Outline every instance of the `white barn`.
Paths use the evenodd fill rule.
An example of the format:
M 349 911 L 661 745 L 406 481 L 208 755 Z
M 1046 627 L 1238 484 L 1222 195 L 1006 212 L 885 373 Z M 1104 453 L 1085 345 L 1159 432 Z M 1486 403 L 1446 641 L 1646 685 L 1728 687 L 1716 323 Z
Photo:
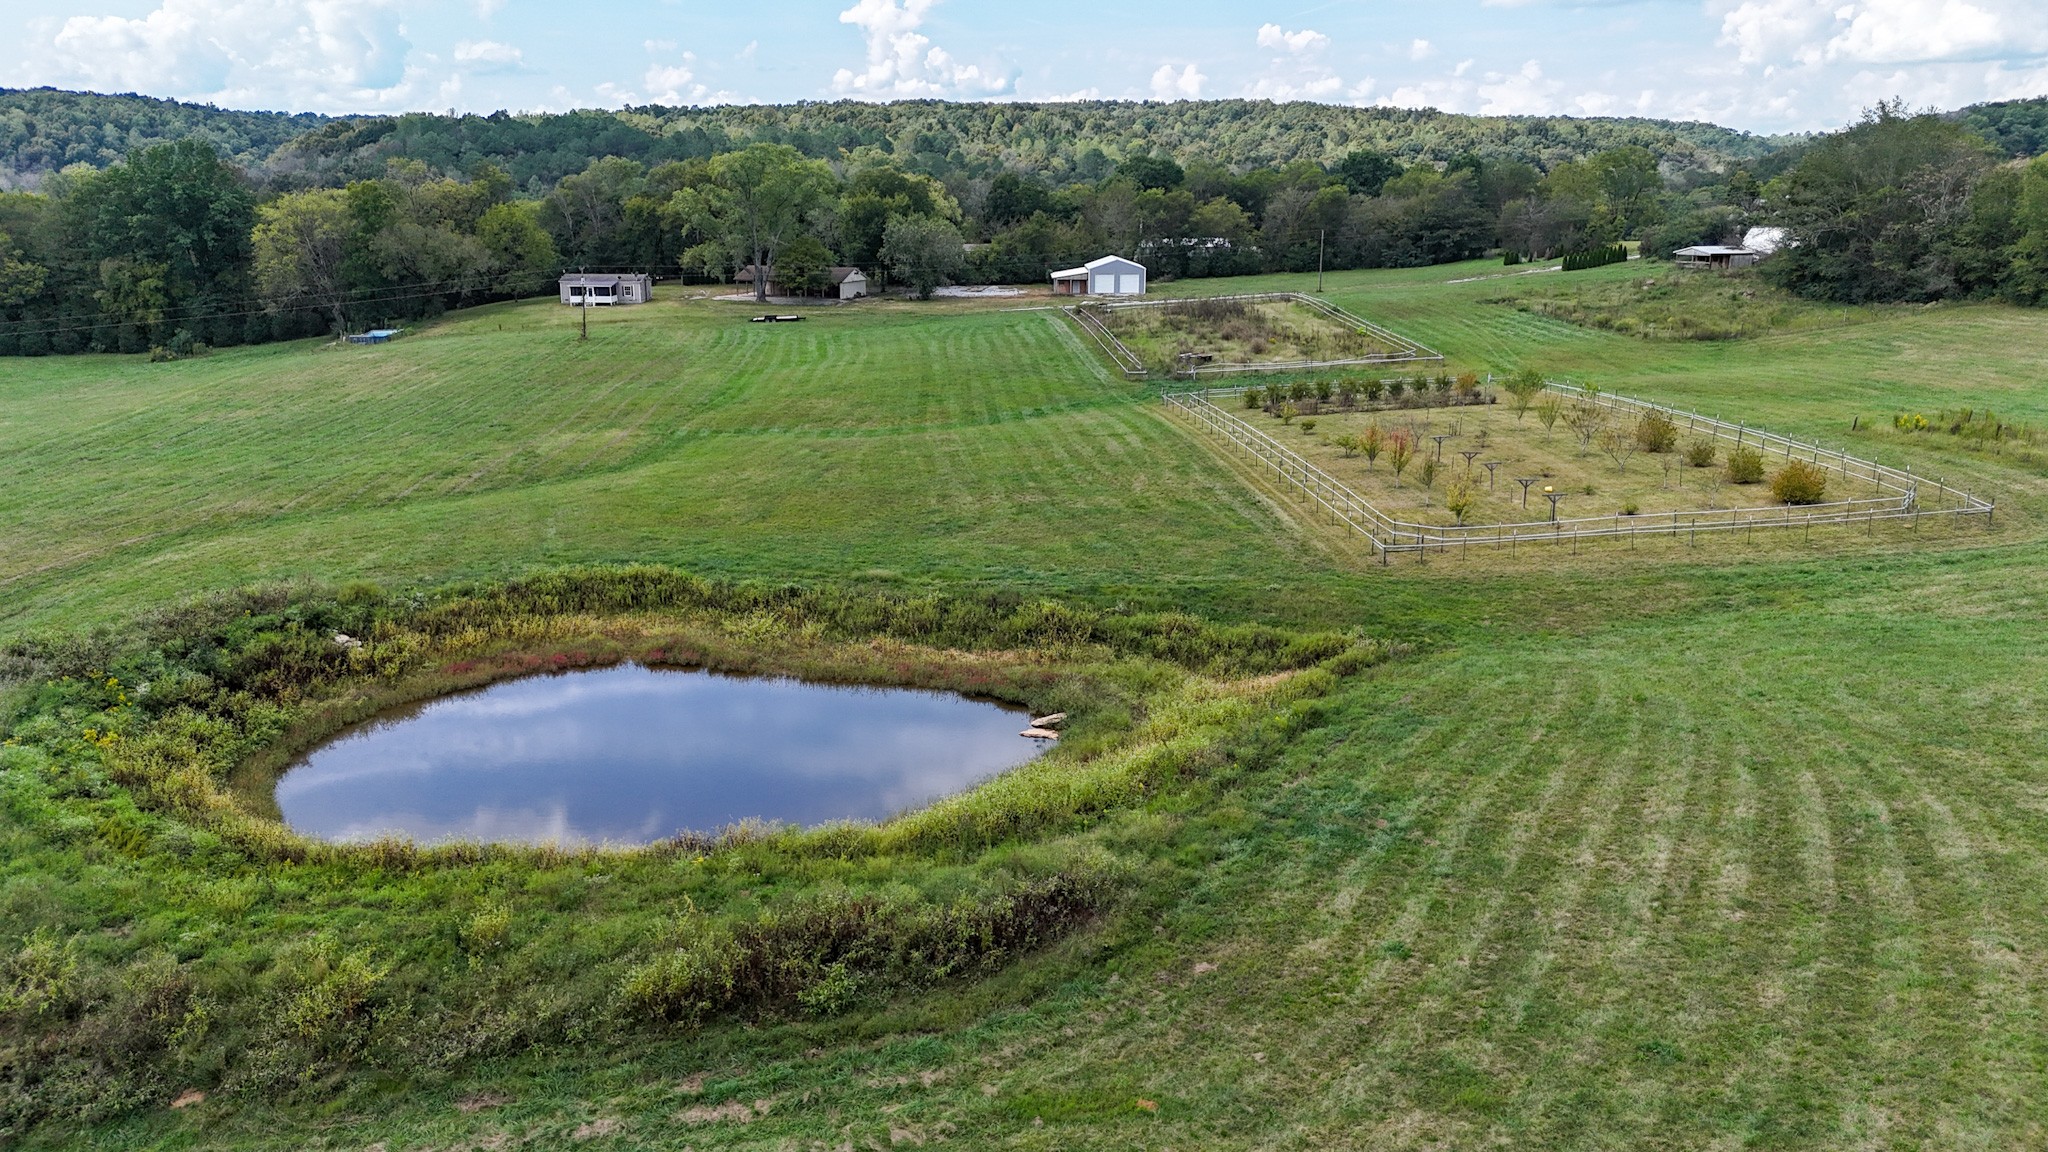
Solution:
M 1104 256 L 1077 268 L 1053 272 L 1050 277 L 1055 294 L 1078 295 L 1145 295 L 1147 290 L 1148 272 L 1144 265 L 1116 256 Z

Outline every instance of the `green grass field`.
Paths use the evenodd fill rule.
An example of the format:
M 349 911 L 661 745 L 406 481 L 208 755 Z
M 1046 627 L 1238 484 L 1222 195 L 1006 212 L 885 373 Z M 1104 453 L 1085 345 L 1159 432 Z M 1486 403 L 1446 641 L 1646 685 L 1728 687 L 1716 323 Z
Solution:
M 1892 429 L 1893 413 L 1974 406 L 2048 423 L 2048 313 L 1984 304 L 1857 312 L 1750 339 L 1648 341 L 1488 301 L 1585 290 L 1607 309 L 1642 265 L 1516 279 L 1480 264 L 1328 277 L 1333 302 L 1446 353 L 1451 371 L 1538 370 L 1804 437 L 1954 481 L 1999 503 L 1996 524 L 1638 554 L 1609 549 L 1377 568 L 1297 505 L 1161 415 L 1154 385 L 1124 383 L 1054 313 L 955 303 L 821 310 L 803 325 L 747 325 L 741 306 L 672 300 L 598 317 L 580 344 L 569 311 L 541 302 L 479 309 L 376 349 L 250 348 L 168 365 L 111 357 L 0 361 L 0 635 L 112 626 L 182 596 L 259 581 L 372 579 L 394 589 L 578 563 L 659 561 L 718 576 L 952 592 L 995 590 L 1409 640 L 1412 655 L 1348 678 L 1224 785 L 1164 793 L 1096 828 L 1093 841 L 1146 862 L 1114 916 L 1002 971 L 832 1017 L 611 1035 L 483 1060 L 425 1082 L 366 1077 L 259 1100 L 227 1094 L 176 1112 L 157 1102 L 93 1127 L 47 1126 L 22 1144 L 74 1148 L 889 1147 L 1363 1149 L 2029 1148 L 2048 1144 L 2048 675 L 2048 468 L 2033 456 Z M 155 891 L 114 858 L 64 856 L 9 816 L 0 863 L 0 944 L 50 924 L 114 951 L 115 913 Z M 169 939 L 269 917 L 273 896 L 195 899 L 151 930 Z M 619 930 L 551 879 L 529 895 L 588 956 Z M 371 890 L 315 894 L 333 934 L 368 933 L 384 901 Z M 1312 275 L 1166 284 L 1171 295 L 1311 288 Z M 656 891 L 652 867 L 608 888 L 619 907 Z

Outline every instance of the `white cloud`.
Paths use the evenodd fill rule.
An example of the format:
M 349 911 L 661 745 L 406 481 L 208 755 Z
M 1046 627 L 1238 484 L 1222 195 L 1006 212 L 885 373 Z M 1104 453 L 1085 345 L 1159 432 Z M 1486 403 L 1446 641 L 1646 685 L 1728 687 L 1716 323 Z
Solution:
M 1436 54 L 1436 48 L 1428 39 L 1416 38 L 1412 43 L 1409 49 L 1409 58 L 1414 61 L 1422 61 Z
M 605 96 L 622 103 L 650 103 L 672 105 L 690 104 L 699 105 L 747 102 L 729 90 L 715 89 L 700 80 L 696 71 L 699 59 L 694 52 L 684 51 L 679 64 L 669 64 L 658 61 L 651 63 L 643 76 L 644 100 L 632 93 L 606 86 Z
M 504 7 L 505 0 L 475 0 L 474 7 L 479 19 L 488 21 L 499 11 Z
M 1485 115 L 1519 115 L 1549 112 L 1557 108 L 1561 84 L 1546 78 L 1538 61 L 1530 60 L 1514 73 L 1489 73 L 1476 89 L 1480 101 L 1479 112 Z
M 1741 63 L 1810 67 L 1829 62 L 1873 64 L 1919 63 L 1972 58 L 2000 52 L 2031 54 L 2048 50 L 2048 17 L 2036 0 L 1768 0 L 1743 0 L 1730 6 L 1722 2 L 1709 8 L 1723 8 L 1720 44 L 1737 48 Z
M 1825 0 L 1743 0 L 1723 15 L 1720 45 L 1737 48 L 1740 62 L 1751 64 L 1771 59 L 1799 58 L 1807 62 L 1817 61 L 1822 50 L 1816 35 L 1831 26 L 1832 14 Z
M 235 105 L 265 102 L 319 110 L 349 110 L 407 104 L 423 95 L 422 80 L 407 63 L 411 51 L 395 0 L 161 0 L 159 6 L 139 17 L 74 16 L 62 21 L 46 46 L 30 55 L 33 81 L 111 91 L 134 91 Z
M 523 63 L 523 53 L 519 48 L 496 41 L 486 40 L 457 42 L 453 51 L 453 57 L 458 63 L 491 67 L 515 67 Z
M 2002 46 L 2007 38 L 1999 16 L 1965 0 L 1871 0 L 1867 3 L 1846 5 L 1835 12 L 1836 19 L 1847 24 L 1826 46 L 1826 58 L 1873 63 L 1897 63 L 1951 59 Z
M 1153 98 L 1162 101 L 1199 99 L 1207 77 L 1199 71 L 1195 63 L 1187 63 L 1183 69 L 1177 71 L 1172 64 L 1161 64 L 1151 77 L 1151 90 Z
M 1008 88 L 1008 76 L 973 64 L 961 64 L 917 30 L 937 0 L 860 0 L 839 14 L 839 22 L 860 27 L 866 40 L 867 62 L 864 71 L 840 68 L 833 77 L 832 88 L 839 93 L 877 99 L 990 95 Z
M 1256 36 L 1257 45 L 1262 48 L 1281 49 L 1296 55 L 1300 55 L 1321 50 L 1329 45 L 1329 36 L 1311 29 L 1303 29 L 1291 32 L 1283 30 L 1280 25 L 1269 23 L 1259 27 Z
M 1343 87 L 1343 80 L 1333 73 L 1295 81 L 1271 77 L 1261 77 L 1246 87 L 1244 94 L 1247 98 L 1281 101 L 1306 100 L 1326 100 L 1340 92 Z
M 1343 80 L 1320 62 L 1320 54 L 1330 43 L 1329 37 L 1312 29 L 1286 31 L 1280 25 L 1268 23 L 1257 29 L 1256 42 L 1260 48 L 1279 50 L 1286 54 L 1272 60 L 1266 74 L 1255 78 L 1244 85 L 1241 94 L 1248 98 L 1280 101 L 1303 100 L 1327 100 L 1338 96 L 1343 90 Z

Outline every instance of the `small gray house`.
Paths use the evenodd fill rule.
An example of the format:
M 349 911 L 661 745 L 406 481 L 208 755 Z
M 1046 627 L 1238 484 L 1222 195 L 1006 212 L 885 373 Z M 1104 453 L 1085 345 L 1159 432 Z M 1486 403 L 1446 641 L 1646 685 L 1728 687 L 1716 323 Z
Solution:
M 568 273 L 559 278 L 560 302 L 565 305 L 590 306 L 628 305 L 646 303 L 651 299 L 652 281 L 647 274 Z

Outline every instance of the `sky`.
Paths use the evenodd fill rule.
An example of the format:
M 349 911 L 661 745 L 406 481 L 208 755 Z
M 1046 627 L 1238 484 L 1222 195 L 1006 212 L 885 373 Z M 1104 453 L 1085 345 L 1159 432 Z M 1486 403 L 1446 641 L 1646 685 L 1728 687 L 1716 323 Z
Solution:
M 991 100 L 1273 98 L 1495 114 L 1639 115 L 1702 120 L 1764 133 L 1838 128 L 1881 98 L 1932 108 L 2048 94 L 2048 0 L 1341 0 L 1284 4 L 1186 0 L 1011 0 L 768 0 L 0 0 L 0 88 L 42 85 L 168 97 L 238 108 L 347 113 L 411 110 L 476 112 L 853 98 Z

